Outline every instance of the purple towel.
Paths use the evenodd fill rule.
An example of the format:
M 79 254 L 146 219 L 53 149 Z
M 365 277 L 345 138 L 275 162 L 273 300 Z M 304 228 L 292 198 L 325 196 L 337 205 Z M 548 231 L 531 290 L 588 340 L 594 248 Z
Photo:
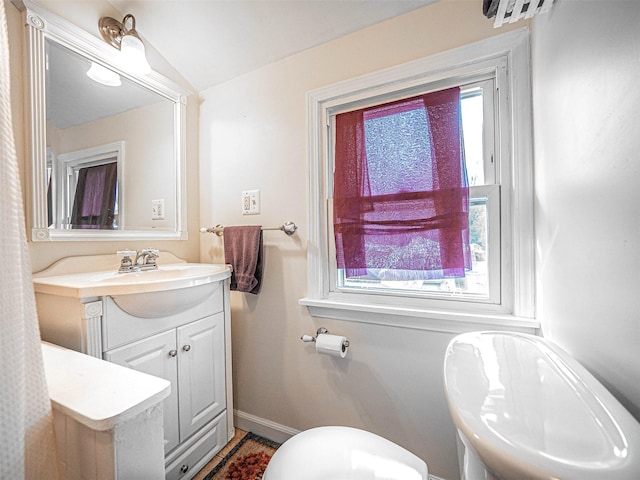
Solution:
M 230 264 L 233 270 L 229 289 L 247 293 L 257 294 L 260 290 L 262 275 L 262 261 L 263 251 L 262 230 L 261 226 L 236 226 L 234 227 L 225 227 L 223 235 L 224 241 L 225 263 Z

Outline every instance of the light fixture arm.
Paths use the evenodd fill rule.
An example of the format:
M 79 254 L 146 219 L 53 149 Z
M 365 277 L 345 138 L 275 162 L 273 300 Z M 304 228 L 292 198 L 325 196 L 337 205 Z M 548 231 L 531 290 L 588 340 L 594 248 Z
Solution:
M 136 23 L 135 18 L 132 14 L 127 14 L 121 22 L 111 17 L 102 17 L 99 21 L 99 30 L 104 40 L 115 48 L 119 50 L 121 49 L 122 38 L 126 35 L 130 35 L 134 36 L 140 40 L 140 38 L 135 28 Z M 131 28 L 127 29 L 126 24 L 127 20 L 131 20 Z

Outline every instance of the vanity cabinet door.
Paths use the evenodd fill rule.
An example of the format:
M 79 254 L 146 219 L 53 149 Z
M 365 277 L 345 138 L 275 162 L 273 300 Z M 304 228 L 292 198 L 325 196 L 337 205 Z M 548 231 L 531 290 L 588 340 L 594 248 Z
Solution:
M 224 313 L 219 313 L 177 328 L 177 334 L 179 363 L 178 361 L 180 424 L 180 437 L 183 441 L 221 413 L 226 408 L 225 377 Z
M 175 328 L 145 339 L 105 352 L 103 356 L 105 360 L 155 376 L 163 378 L 171 382 L 171 393 L 164 401 L 163 406 L 165 441 L 165 452 L 169 452 L 179 444 L 178 410 L 178 359 L 176 345 L 176 337 Z

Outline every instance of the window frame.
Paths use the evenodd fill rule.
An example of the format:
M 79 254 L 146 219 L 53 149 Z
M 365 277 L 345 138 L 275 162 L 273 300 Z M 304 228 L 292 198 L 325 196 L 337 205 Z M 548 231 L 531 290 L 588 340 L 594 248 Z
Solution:
M 539 328 L 534 311 L 533 199 L 531 137 L 531 104 L 529 62 L 529 29 L 520 29 L 459 48 L 309 92 L 307 96 L 309 120 L 309 223 L 307 296 L 298 302 L 308 307 L 311 316 L 439 331 L 457 332 L 483 328 L 506 328 L 532 332 Z M 497 304 L 388 295 L 336 291 L 331 262 L 335 262 L 330 211 L 333 173 L 326 146 L 334 143 L 329 121 L 331 116 L 342 112 L 460 84 L 470 79 L 476 81 L 484 74 L 495 78 L 497 91 L 494 100 L 495 110 L 500 119 L 499 130 L 494 132 L 497 193 L 501 207 L 499 211 L 501 253 L 500 264 L 501 299 Z M 496 188 L 489 188 L 492 198 L 496 202 Z

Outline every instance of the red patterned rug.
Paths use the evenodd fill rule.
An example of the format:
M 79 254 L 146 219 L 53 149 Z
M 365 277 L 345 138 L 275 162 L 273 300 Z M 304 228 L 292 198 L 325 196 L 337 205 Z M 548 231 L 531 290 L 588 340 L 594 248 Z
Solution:
M 249 431 L 240 441 L 213 469 L 203 480 L 258 480 L 262 479 L 266 467 L 274 452 L 280 445 L 250 432 Z

